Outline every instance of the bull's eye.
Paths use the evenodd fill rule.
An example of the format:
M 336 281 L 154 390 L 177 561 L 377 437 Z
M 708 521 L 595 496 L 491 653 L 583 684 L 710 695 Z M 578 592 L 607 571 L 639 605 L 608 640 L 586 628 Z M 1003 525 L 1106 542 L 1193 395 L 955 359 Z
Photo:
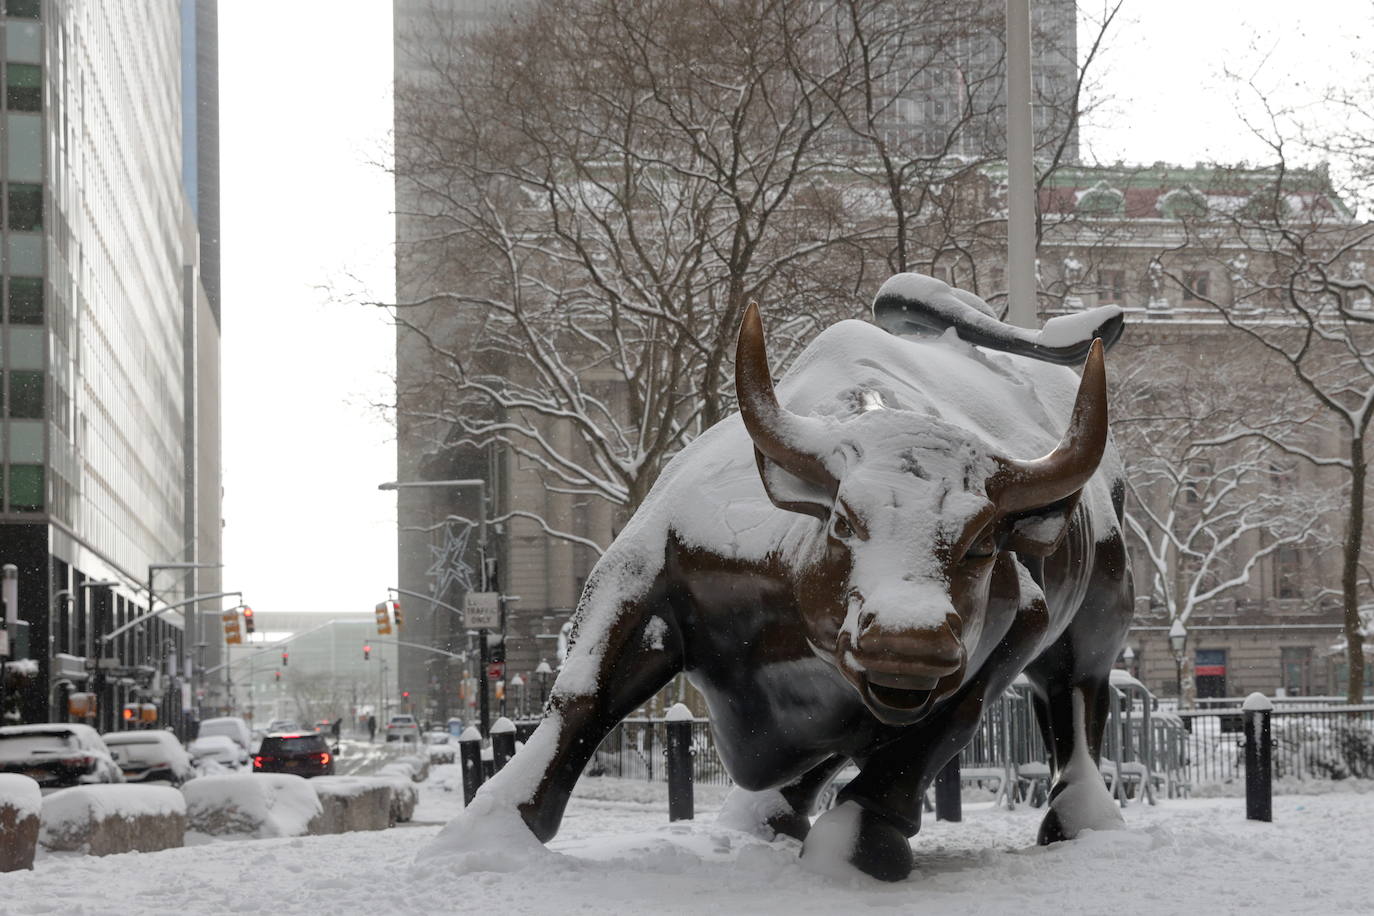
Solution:
M 833 518 L 832 525 L 832 533 L 835 538 L 841 540 L 849 540 L 854 534 L 853 527 L 843 515 L 836 513 Z
M 996 545 L 992 535 L 983 535 L 972 543 L 964 555 L 965 560 L 974 561 L 990 558 L 996 551 Z

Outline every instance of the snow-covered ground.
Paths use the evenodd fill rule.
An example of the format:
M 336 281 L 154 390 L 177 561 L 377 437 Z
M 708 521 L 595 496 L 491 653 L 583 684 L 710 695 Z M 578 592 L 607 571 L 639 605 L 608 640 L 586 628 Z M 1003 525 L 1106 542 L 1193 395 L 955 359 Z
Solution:
M 454 766 L 440 766 L 424 786 L 416 824 L 383 832 L 300 838 L 219 842 L 149 854 L 100 858 L 40 853 L 34 872 L 0 876 L 0 914 L 191 913 L 594 913 L 827 914 L 892 910 L 923 913 L 1103 914 L 1291 913 L 1354 914 L 1374 911 L 1368 865 L 1374 858 L 1374 793 L 1275 797 L 1273 824 L 1246 822 L 1242 798 L 1195 799 L 1126 808 L 1127 831 L 1096 834 L 1044 849 L 1033 844 L 1040 811 L 966 805 L 962 824 L 929 822 L 914 842 L 919 867 L 909 880 L 895 885 L 823 878 L 800 868 L 794 841 L 767 843 L 713 824 L 723 790 L 699 786 L 697 820 L 668 825 L 663 785 L 583 778 L 559 835 L 545 854 L 493 855 L 484 870 L 464 874 L 416 869 L 412 860 L 462 803 Z

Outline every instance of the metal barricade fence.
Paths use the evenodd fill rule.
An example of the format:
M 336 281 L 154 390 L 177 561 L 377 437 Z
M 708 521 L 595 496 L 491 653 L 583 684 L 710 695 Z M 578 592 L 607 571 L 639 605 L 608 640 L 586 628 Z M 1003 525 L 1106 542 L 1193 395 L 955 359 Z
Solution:
M 1348 778 L 1374 778 L 1374 703 L 1356 706 L 1324 705 L 1305 707 L 1291 705 L 1277 706 L 1272 715 L 1273 766 L 1275 779 L 1318 780 L 1338 780 Z M 1177 713 L 1188 731 L 1186 749 L 1189 780 L 1195 785 L 1236 783 L 1244 779 L 1243 750 L 1243 718 L 1238 709 L 1183 710 Z
M 589 775 L 666 782 L 667 776 L 664 758 L 666 746 L 665 722 L 661 719 L 634 717 L 623 720 L 609 732 L 594 754 L 585 771 Z M 729 785 L 731 781 L 715 749 L 708 718 L 697 718 L 692 720 L 692 754 L 694 782 L 698 784 Z

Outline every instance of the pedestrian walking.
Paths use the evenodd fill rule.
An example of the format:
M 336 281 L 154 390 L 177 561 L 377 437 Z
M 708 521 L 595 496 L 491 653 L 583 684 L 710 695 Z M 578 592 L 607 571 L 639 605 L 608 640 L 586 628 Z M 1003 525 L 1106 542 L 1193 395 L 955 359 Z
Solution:
M 369 714 L 367 724 L 369 735 L 369 743 L 374 743 L 377 727 L 377 721 L 374 714 Z

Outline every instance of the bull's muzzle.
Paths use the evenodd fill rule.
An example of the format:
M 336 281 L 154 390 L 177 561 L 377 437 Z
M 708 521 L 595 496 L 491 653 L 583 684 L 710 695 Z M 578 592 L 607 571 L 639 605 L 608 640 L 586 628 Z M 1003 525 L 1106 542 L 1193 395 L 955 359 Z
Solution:
M 836 659 L 846 678 L 858 689 L 870 710 L 880 719 L 891 724 L 908 724 L 922 717 L 939 701 L 958 688 L 968 659 L 959 634 L 960 627 L 957 615 L 951 614 L 943 625 L 932 628 L 892 628 L 883 626 L 878 616 L 865 614 L 860 619 L 857 639 L 851 642 L 846 632 L 841 635 Z

